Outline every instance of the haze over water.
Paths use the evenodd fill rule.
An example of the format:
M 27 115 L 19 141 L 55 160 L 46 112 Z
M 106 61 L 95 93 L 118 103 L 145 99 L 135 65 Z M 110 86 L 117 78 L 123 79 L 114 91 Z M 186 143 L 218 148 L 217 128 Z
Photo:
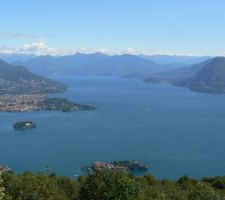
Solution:
M 57 78 L 69 85 L 68 92 L 56 96 L 65 97 L 74 102 L 88 104 L 97 106 L 97 110 L 88 112 L 74 112 L 70 113 L 54 112 L 6 113 L 0 113 L 0 157 L 2 162 L 12 167 L 15 172 L 22 172 L 26 170 L 43 171 L 46 165 L 50 166 L 51 170 L 57 173 L 71 177 L 75 174 L 80 174 L 80 168 L 97 160 L 103 161 L 126 160 L 139 160 L 147 163 L 151 173 L 161 178 L 176 178 L 186 174 L 195 177 L 222 175 L 225 173 L 225 154 L 224 150 L 225 142 L 225 95 L 196 93 L 186 89 L 163 84 L 146 84 L 140 80 L 105 77 L 84 77 L 70 78 Z M 29 130 L 22 132 L 16 131 L 10 126 L 15 122 L 21 120 L 33 120 L 37 125 L 37 129 Z

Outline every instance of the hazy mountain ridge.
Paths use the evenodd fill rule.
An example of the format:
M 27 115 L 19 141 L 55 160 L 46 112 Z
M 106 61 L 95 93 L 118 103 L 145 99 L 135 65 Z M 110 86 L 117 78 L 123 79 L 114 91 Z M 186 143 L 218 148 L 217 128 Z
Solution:
M 175 84 L 180 84 L 178 83 L 183 82 L 188 79 L 191 78 L 203 68 L 204 68 L 205 64 L 206 64 L 210 61 L 208 60 L 201 63 L 193 65 L 194 66 L 187 67 L 175 68 L 177 69 L 170 70 L 163 72 L 159 73 L 157 76 L 161 82 L 163 79 L 163 81 Z
M 39 74 L 46 75 L 74 75 L 72 76 L 81 75 L 92 75 L 115 76 L 124 76 L 137 73 L 143 75 L 150 73 L 156 73 L 160 66 L 153 62 L 137 56 L 127 54 L 121 55 L 110 56 L 105 54 L 98 53 L 92 54 L 82 54 L 78 53 L 78 54 L 67 56 L 53 57 L 55 56 L 40 56 L 36 57 L 29 61 L 23 64 L 33 71 Z
M 211 59 L 195 65 L 188 67 L 180 68 L 168 71 L 154 75 L 149 77 L 144 81 L 151 82 L 165 82 L 178 86 L 186 87 L 191 89 L 191 90 L 199 92 L 216 93 L 225 93 L 225 57 L 217 57 L 212 59 Z
M 14 63 L 16 65 L 24 65 L 34 72 L 43 75 L 101 75 L 143 78 L 147 77 L 154 73 L 157 73 L 183 67 L 187 67 L 205 60 L 209 58 L 209 56 L 202 57 L 192 56 L 166 55 L 153 55 L 149 56 L 145 55 L 133 55 L 129 54 L 115 55 L 111 56 L 106 54 L 100 53 L 84 54 L 86 53 L 77 53 L 73 55 L 59 56 L 52 56 L 46 55 L 40 56 L 21 54 L 0 54 L 0 58 L 7 61 L 10 60 L 10 63 Z
M 43 94 L 59 92 L 65 90 L 65 85 L 49 79 L 38 75 L 34 74 L 24 67 L 20 66 L 14 66 L 7 63 L 1 60 L 0 61 L 0 93 L 3 94 Z
M 29 54 L 19 53 L 3 54 L 0 53 L 0 59 L 1 59 L 8 63 L 13 64 L 18 62 L 19 64 L 23 62 L 26 62 L 34 58 L 35 57 L 37 57 L 33 54 Z
M 205 64 L 203 68 L 191 78 L 187 80 L 180 84 L 182 86 L 188 87 L 192 90 L 196 91 L 214 93 L 225 93 L 225 58 L 223 57 L 217 57 L 206 63 Z
M 204 61 L 212 58 L 212 56 L 195 56 L 175 55 L 140 55 L 140 56 L 150 60 L 158 64 L 168 64 L 185 65 L 190 66 L 195 64 L 200 63 Z

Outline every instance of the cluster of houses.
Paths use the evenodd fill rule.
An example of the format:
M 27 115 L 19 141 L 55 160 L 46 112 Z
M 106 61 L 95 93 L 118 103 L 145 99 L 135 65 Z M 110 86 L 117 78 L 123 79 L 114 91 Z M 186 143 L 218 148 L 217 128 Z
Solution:
M 13 112 L 22 112 L 29 111 L 40 110 L 39 104 L 45 97 L 45 95 L 39 94 L 31 94 L 15 95 L 5 94 L 0 96 L 0 111 Z
M 93 168 L 95 171 L 100 170 L 110 170 L 125 171 L 129 171 L 129 168 L 127 166 L 119 165 L 109 162 L 102 162 L 96 161 L 98 162 L 94 162 L 93 167 Z

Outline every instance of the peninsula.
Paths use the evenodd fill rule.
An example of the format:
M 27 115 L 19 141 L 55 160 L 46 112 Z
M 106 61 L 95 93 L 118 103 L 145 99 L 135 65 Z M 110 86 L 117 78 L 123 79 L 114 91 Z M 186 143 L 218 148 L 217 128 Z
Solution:
M 64 98 L 46 98 L 46 99 L 42 101 L 37 104 L 38 108 L 44 110 L 56 110 L 66 112 L 77 111 L 79 111 L 86 110 L 84 111 L 93 110 L 96 108 L 94 106 L 79 104 L 78 104 L 71 102 Z
M 4 95 L 0 96 L 0 111 L 9 112 L 19 112 L 38 111 L 43 110 L 54 111 L 52 110 L 59 111 L 67 112 L 76 111 L 84 111 L 93 110 L 96 108 L 93 106 L 87 105 L 74 103 L 64 98 L 49 98 L 48 95 L 42 94 L 22 94 L 20 95 Z
M 0 60 L 0 111 L 5 112 L 22 112 L 44 110 L 55 110 L 67 112 L 69 111 L 92 110 L 96 108 L 88 105 L 76 104 L 65 99 L 59 98 L 49 98 L 50 93 L 51 94 L 64 92 L 67 87 L 62 83 L 34 74 L 24 67 L 20 66 L 14 66 Z

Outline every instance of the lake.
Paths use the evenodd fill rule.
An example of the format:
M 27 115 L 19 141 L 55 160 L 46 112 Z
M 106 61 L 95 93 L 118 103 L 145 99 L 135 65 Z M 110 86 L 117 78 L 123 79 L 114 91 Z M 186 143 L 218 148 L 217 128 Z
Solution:
M 185 174 L 194 177 L 225 175 L 225 95 L 208 94 L 196 93 L 184 88 L 176 87 L 165 84 L 148 84 L 140 80 L 105 77 L 83 77 L 69 78 L 64 77 L 58 78 L 69 86 L 68 91 L 57 96 L 65 97 L 74 102 L 88 104 L 97 106 L 97 110 L 86 112 L 77 112 L 67 113 L 51 111 L 22 113 L 0 113 L 0 163 L 9 165 L 16 172 L 22 172 L 26 170 L 37 171 L 43 171 L 47 164 L 53 172 L 71 177 L 75 174 L 81 174 L 80 167 L 89 164 L 94 161 L 139 160 L 148 164 L 151 173 L 160 178 L 177 178 Z M 11 124 L 21 120 L 33 120 L 37 125 L 36 129 L 20 132 L 13 129 Z

